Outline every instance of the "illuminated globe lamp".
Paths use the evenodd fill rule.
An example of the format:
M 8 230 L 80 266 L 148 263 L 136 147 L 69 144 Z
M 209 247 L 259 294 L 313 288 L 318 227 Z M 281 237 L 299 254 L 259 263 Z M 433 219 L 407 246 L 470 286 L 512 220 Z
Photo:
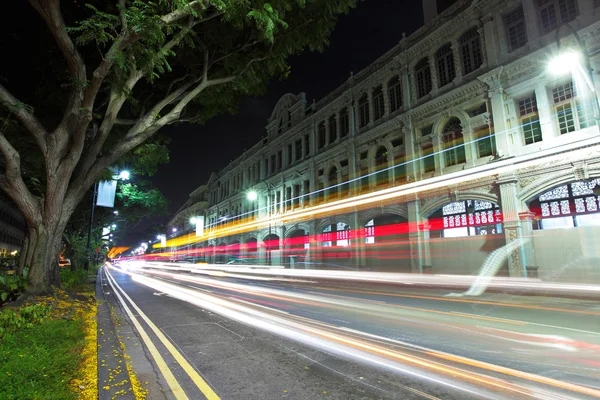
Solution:
M 258 196 L 256 191 L 251 191 L 247 193 L 247 199 L 251 201 L 255 201 L 256 200 Z
M 568 50 L 561 53 L 551 59 L 548 65 L 548 71 L 554 75 L 558 76 L 563 75 L 569 72 L 573 72 L 581 63 L 582 58 L 580 53 L 572 50 Z
M 130 172 L 126 170 L 124 170 L 119 173 L 119 178 L 124 181 L 129 180 L 130 176 Z

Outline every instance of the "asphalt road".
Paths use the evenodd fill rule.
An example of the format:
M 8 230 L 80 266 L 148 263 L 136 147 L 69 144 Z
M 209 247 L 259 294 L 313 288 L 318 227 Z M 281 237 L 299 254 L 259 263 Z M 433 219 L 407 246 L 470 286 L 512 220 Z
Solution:
M 444 297 L 441 291 L 412 290 L 373 285 L 335 285 L 306 280 L 239 276 L 213 271 L 210 275 L 146 269 L 124 272 L 109 270 L 115 282 L 180 352 L 218 397 L 225 399 L 307 399 L 328 398 L 351 399 L 392 398 L 402 399 L 423 398 L 459 399 L 478 398 L 522 398 L 563 399 L 600 397 L 600 305 L 595 302 L 554 298 L 489 295 L 474 299 Z M 164 358 L 189 398 L 210 397 L 198 387 L 172 355 Z M 150 337 L 161 353 L 167 353 L 166 348 L 152 333 Z

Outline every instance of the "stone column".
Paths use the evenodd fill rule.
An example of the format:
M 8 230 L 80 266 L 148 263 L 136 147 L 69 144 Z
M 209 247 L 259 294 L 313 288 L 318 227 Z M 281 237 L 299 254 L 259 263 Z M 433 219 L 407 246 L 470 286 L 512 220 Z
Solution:
M 406 173 L 408 178 L 413 182 L 417 180 L 419 175 L 420 169 L 420 162 L 411 161 L 417 159 L 419 153 L 414 150 L 419 145 L 416 143 L 416 139 L 414 129 L 412 125 L 412 117 L 408 116 L 407 122 L 402 129 L 403 135 L 405 139 L 405 162 L 409 162 L 406 165 Z
M 326 117 L 324 121 L 324 127 L 325 143 L 325 147 L 326 147 L 330 144 L 329 139 L 329 118 Z
M 579 26 L 585 26 L 591 23 L 595 20 L 594 11 L 594 0 L 577 0 L 579 14 L 578 18 L 584 23 Z
M 352 137 L 356 136 L 357 127 L 356 114 L 356 104 L 357 102 L 353 99 L 352 98 L 351 104 L 348 108 L 349 112 L 349 119 L 350 131 L 349 135 Z
M 357 165 L 358 163 L 358 157 L 356 153 L 356 148 L 354 140 L 350 140 L 348 149 L 349 171 L 349 177 L 352 179 L 357 179 L 350 183 L 350 189 L 352 194 L 357 194 L 360 186 L 360 180 L 355 178 L 359 178 Z
M 355 232 L 351 239 L 354 243 L 354 261 L 356 270 L 360 270 L 360 267 L 366 265 L 366 246 L 364 237 L 360 234 L 364 229 L 364 227 L 360 226 L 358 211 L 354 210 L 351 220 L 351 231 Z
M 546 141 L 556 136 L 560 136 L 560 132 L 557 128 L 555 131 L 553 122 L 555 117 L 553 114 L 548 93 L 543 81 L 537 84 L 535 88 L 535 95 L 542 134 L 542 139 Z M 516 112 L 518 115 L 519 111 L 517 108 Z
M 436 64 L 435 55 L 431 53 L 428 57 L 429 62 L 429 66 L 431 74 L 432 88 L 431 92 L 430 92 L 432 96 L 436 96 L 439 88 L 438 85 L 438 81 Z
M 465 158 L 467 167 L 472 167 L 475 165 L 475 161 L 478 157 L 478 153 L 477 148 L 479 142 L 473 142 L 473 128 L 469 125 L 462 128 L 463 134 L 463 139 L 465 150 Z
M 285 234 L 286 228 L 283 224 L 280 226 L 279 233 L 279 251 L 280 265 L 281 265 L 285 268 L 289 267 L 289 260 L 287 256 L 286 257 L 286 252 L 284 247 L 285 239 Z
M 311 165 L 309 175 L 310 185 L 309 183 L 310 192 L 313 193 L 317 190 L 317 187 L 318 183 L 316 173 L 317 175 L 317 170 L 315 164 Z M 316 198 L 319 194 L 314 194 L 310 196 L 309 203 L 310 201 L 309 205 L 314 205 L 315 203 Z M 314 157 L 313 159 L 313 163 L 314 163 Z
M 501 78 L 503 67 L 499 67 L 477 78 L 489 86 L 488 93 L 488 97 L 490 98 L 492 119 L 494 127 L 495 139 L 497 151 L 497 155 L 507 157 L 513 155 L 513 147 L 509 139 L 509 126 L 507 122 L 508 117 L 506 113 L 505 102 L 505 93 L 502 86 L 502 78 Z
M 388 89 L 389 91 L 388 84 L 388 79 L 386 78 L 382 85 L 382 91 L 384 102 L 384 116 L 389 115 L 390 113 L 390 109 L 389 94 Z
M 482 63 L 479 68 L 485 68 L 488 64 L 488 51 L 492 52 L 493 53 L 495 51 L 492 46 L 493 46 L 493 39 L 489 50 L 487 47 L 488 47 L 486 43 L 485 29 L 482 25 L 477 30 L 479 35 L 480 41 L 480 49 L 482 56 Z M 491 18 L 491 16 L 488 17 Z M 490 29 L 492 29 L 491 26 Z
M 482 18 L 483 27 L 482 38 L 483 54 L 486 54 L 487 64 L 488 67 L 494 67 L 498 65 L 498 61 L 497 57 L 501 51 L 497 46 L 497 40 L 496 42 L 497 33 L 495 27 L 494 19 L 492 15 L 488 14 Z
M 339 111 L 336 111 L 335 114 L 336 132 L 336 140 L 340 141 L 341 139 L 340 117 Z
M 502 208 L 502 213 L 504 232 L 507 244 L 524 238 L 523 231 L 523 227 L 519 218 L 520 201 L 518 198 L 517 177 L 513 175 L 508 175 L 499 177 L 498 183 L 500 190 L 500 197 Z M 528 261 L 526 257 L 525 245 L 522 245 L 512 251 L 509 257 L 509 272 L 510 276 L 519 277 L 527 277 L 526 266 Z
M 411 75 L 408 69 L 405 65 L 401 71 L 400 76 L 402 92 L 403 106 L 405 110 L 411 109 L 411 105 L 413 101 L 412 97 L 411 97 L 414 92 L 414 87 L 411 91 Z
M 536 4 L 538 0 L 523 0 L 522 3 L 524 13 L 526 20 L 526 26 L 528 41 L 534 41 L 540 37 L 541 31 L 538 21 L 539 12 Z
M 433 133 L 431 137 L 433 148 L 434 155 L 435 171 L 434 175 L 438 176 L 442 174 L 445 164 L 444 160 L 445 154 L 441 153 L 442 149 L 442 134 L 438 133 Z
M 416 199 L 407 203 L 408 213 L 409 235 L 411 266 L 411 273 L 423 273 L 426 267 L 431 267 L 431 258 L 429 240 L 429 224 L 425 221 L 423 221 L 420 212 L 419 198 Z
M 369 123 L 366 125 L 372 125 L 374 120 L 374 116 L 373 97 L 373 90 L 371 87 L 368 91 L 368 95 L 369 115 Z
M 453 58 L 455 69 L 455 73 L 456 75 L 454 81 L 455 84 L 458 85 L 462 82 L 463 72 L 463 68 L 462 61 L 460 53 L 460 46 L 458 40 L 454 39 L 451 43 L 451 47 L 453 54 Z

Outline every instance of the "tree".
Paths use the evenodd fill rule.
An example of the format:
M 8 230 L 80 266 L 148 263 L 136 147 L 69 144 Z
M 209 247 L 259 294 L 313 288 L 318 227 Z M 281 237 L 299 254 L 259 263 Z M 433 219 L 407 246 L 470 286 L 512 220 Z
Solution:
M 38 76 L 29 76 L 19 69 L 32 68 L 24 64 L 3 73 L 6 86 L 0 83 L 0 103 L 4 108 L 0 130 L 0 153 L 3 159 L 0 187 L 14 200 L 29 225 L 23 262 L 30 267 L 30 292 L 41 292 L 60 284 L 56 256 L 60 250 L 62 233 L 77 206 L 98 176 L 108 167 L 152 137 L 164 126 L 184 121 L 202 122 L 221 112 L 234 112 L 242 96 L 263 93 L 269 79 L 289 73 L 287 58 L 305 49 L 322 50 L 339 16 L 355 5 L 356 0 L 158 0 L 153 2 L 138 0 L 92 0 L 83 7 L 77 1 L 29 0 L 31 6 L 43 22 L 44 30 L 36 25 L 36 20 L 22 14 L 19 28 L 22 36 L 11 37 L 24 49 L 32 48 L 26 37 L 41 37 L 43 51 L 34 55 L 41 60 L 33 64 Z M 23 170 L 22 162 L 33 151 L 43 158 L 43 171 Z

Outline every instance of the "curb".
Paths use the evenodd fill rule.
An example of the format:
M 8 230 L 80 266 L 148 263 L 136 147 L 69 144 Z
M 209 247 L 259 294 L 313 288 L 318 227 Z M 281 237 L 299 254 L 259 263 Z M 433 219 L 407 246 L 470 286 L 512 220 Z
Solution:
M 110 288 L 103 279 L 103 269 L 99 269 L 96 281 L 96 296 L 98 300 L 97 322 L 98 366 L 98 397 L 100 400 L 125 399 L 137 400 L 132 387 L 130 374 L 127 367 L 126 354 L 124 353 L 115 322 L 113 316 L 115 313 L 106 296 L 110 294 Z

